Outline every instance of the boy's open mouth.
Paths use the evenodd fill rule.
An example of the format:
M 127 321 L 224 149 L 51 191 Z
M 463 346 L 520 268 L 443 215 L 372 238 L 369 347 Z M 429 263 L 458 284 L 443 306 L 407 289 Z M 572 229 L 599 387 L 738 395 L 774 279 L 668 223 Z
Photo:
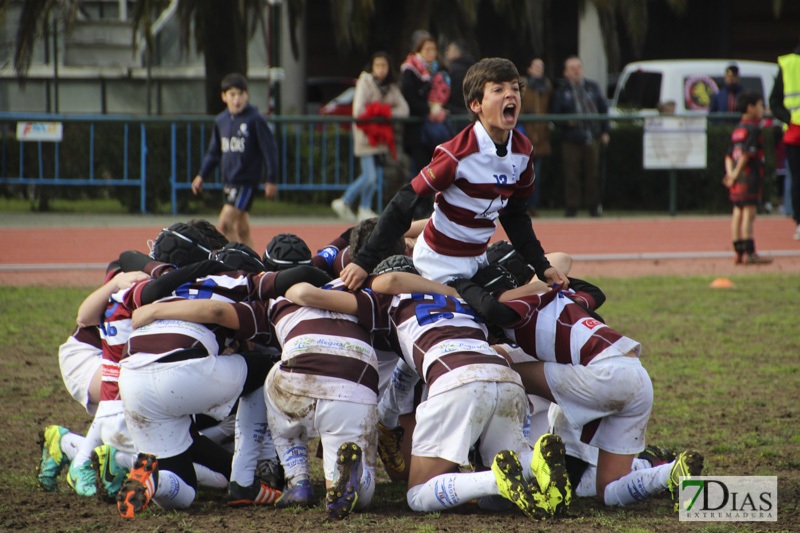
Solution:
M 516 115 L 516 104 L 512 103 L 508 103 L 503 109 L 503 116 L 508 119 L 514 119 Z

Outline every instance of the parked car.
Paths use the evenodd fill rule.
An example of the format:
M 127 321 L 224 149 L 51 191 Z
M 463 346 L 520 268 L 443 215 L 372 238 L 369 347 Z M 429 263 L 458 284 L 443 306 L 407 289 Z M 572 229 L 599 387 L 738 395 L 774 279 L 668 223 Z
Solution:
M 350 87 L 323 106 L 319 110 L 317 114 L 327 116 L 343 116 L 352 117 L 353 107 L 353 103 L 355 92 L 355 87 Z
M 306 87 L 306 114 L 311 115 L 319 114 L 320 109 L 343 93 L 349 88 L 354 88 L 356 83 L 356 79 L 348 77 L 312 77 L 307 80 Z
M 655 114 L 658 103 L 673 100 L 676 104 L 676 113 L 707 113 L 711 98 L 724 84 L 724 74 L 727 67 L 734 62 L 740 68 L 740 84 L 747 90 L 753 90 L 762 95 L 766 105 L 779 68 L 776 63 L 744 60 L 718 59 L 680 60 L 659 60 L 634 62 L 626 65 L 620 75 L 610 108 L 610 115 L 616 115 L 629 111 Z

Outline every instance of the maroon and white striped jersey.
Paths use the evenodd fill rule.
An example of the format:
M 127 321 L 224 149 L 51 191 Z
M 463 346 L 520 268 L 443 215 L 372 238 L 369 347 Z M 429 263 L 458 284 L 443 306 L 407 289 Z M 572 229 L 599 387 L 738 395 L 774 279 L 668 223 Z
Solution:
M 274 383 L 282 392 L 320 399 L 345 401 L 371 405 L 376 405 L 379 379 L 376 355 L 370 341 L 370 335 L 358 324 L 355 316 L 309 307 L 301 307 L 282 297 L 272 301 L 236 305 L 240 325 L 237 338 L 248 339 L 265 328 L 274 327 L 282 347 L 280 370 L 276 375 Z
M 119 391 L 118 382 L 120 370 L 120 362 L 123 358 L 126 345 L 133 330 L 131 323 L 131 318 L 133 310 L 141 306 L 141 295 L 145 286 L 153 280 L 148 279 L 135 283 L 132 287 L 115 293 L 111 296 L 99 328 L 102 345 L 102 379 L 100 393 L 100 401 L 119 400 Z
M 234 337 L 234 332 L 220 326 L 207 324 L 200 324 L 179 320 L 157 320 L 131 333 L 127 344 L 129 356 L 123 363 L 127 368 L 137 368 L 151 363 L 171 353 L 192 348 L 204 348 L 209 355 L 219 355 L 229 340 Z M 185 299 L 209 299 L 231 303 L 272 298 L 277 296 L 275 285 L 276 272 L 254 274 L 238 271 L 233 271 L 202 277 L 193 282 L 182 285 L 169 296 L 158 301 L 163 302 Z M 274 331 L 269 328 L 264 328 L 256 341 L 260 344 L 269 346 L 276 342 Z
M 340 236 L 335 239 L 331 243 L 320 250 L 312 257 L 312 265 L 330 274 L 334 277 L 338 277 L 342 270 L 350 263 L 352 259 L 350 255 L 348 242 Z
M 480 255 L 484 252 L 496 228 L 497 219 L 511 196 L 528 197 L 533 190 L 534 182 L 531 142 L 518 131 L 512 131 L 507 146 L 507 154 L 503 157 L 498 156 L 496 146 L 480 122 L 476 122 L 447 142 L 437 146 L 431 161 L 412 181 L 412 187 L 419 196 L 437 195 L 434 212 L 423 232 L 425 241 L 434 251 L 443 255 L 464 257 Z
M 501 325 L 506 335 L 527 353 L 542 361 L 584 366 L 608 357 L 622 355 L 632 351 L 639 355 L 641 348 L 640 343 L 624 336 L 595 318 L 562 291 L 549 291 L 538 295 L 530 295 L 504 302 L 508 306 L 517 311 L 521 318 L 512 324 Z M 579 293 L 571 292 L 571 296 L 592 307 L 590 295 L 583 296 Z
M 478 381 L 511 382 L 522 385 L 518 374 L 509 368 L 507 361 L 493 350 L 488 343 L 486 328 L 470 307 L 459 299 L 437 294 L 402 294 L 394 296 L 364 290 L 357 293 L 359 312 L 359 323 L 374 334 L 392 335 L 407 363 L 416 369 L 429 388 L 429 398 L 467 383 Z

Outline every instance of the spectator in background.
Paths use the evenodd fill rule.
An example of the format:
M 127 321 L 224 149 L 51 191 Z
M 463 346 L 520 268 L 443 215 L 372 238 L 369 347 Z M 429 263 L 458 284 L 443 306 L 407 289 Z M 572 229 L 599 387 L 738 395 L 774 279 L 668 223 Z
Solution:
M 729 148 L 725 158 L 725 167 L 726 173 L 722 182 L 729 190 L 729 197 L 733 205 L 731 229 L 735 254 L 735 264 L 764 264 L 771 263 L 773 259 L 759 256 L 755 251 L 753 228 L 757 207 L 761 199 L 763 179 L 763 140 L 760 123 L 764 113 L 763 99 L 758 93 L 751 91 L 743 91 L 739 96 L 737 106 L 742 114 L 742 119 L 733 131 Z
M 531 61 L 527 71 L 526 89 L 522 97 L 521 114 L 547 114 L 550 100 L 553 90 L 551 83 L 544 74 L 544 63 L 542 59 L 536 58 Z M 533 217 L 538 216 L 538 207 L 543 176 L 541 171 L 543 158 L 550 155 L 551 151 L 549 140 L 549 122 L 525 122 L 525 132 L 533 146 L 533 161 L 535 180 L 535 185 L 532 193 L 528 201 L 528 214 Z
M 372 209 L 372 203 L 378 180 L 378 168 L 390 153 L 396 160 L 396 152 L 392 125 L 384 123 L 359 123 L 354 130 L 353 137 L 354 155 L 360 158 L 361 174 L 347 189 L 342 197 L 333 201 L 331 207 L 343 220 L 354 220 L 352 209 L 358 200 L 358 222 L 378 216 Z M 390 58 L 386 52 L 376 52 L 358 79 L 353 102 L 353 117 L 364 119 L 379 117 L 408 117 L 409 108 L 400 91 L 397 81 L 397 77 Z
M 583 199 L 591 217 L 601 217 L 598 181 L 598 173 L 600 145 L 606 146 L 610 140 L 610 121 L 571 120 L 557 123 L 562 132 L 562 151 L 566 209 L 565 216 L 575 217 L 581 202 L 581 176 L 584 182 Z M 554 92 L 551 107 L 551 114 L 607 114 L 608 106 L 602 90 L 596 82 L 585 79 L 582 62 L 576 55 L 566 59 L 564 66 L 564 79 Z
M 793 238 L 800 241 L 800 44 L 798 44 L 791 53 L 778 58 L 779 70 L 769 100 L 770 108 L 774 116 L 789 126 L 782 137 L 785 144 L 787 166 L 791 177 L 791 192 L 785 191 L 786 196 L 790 194 L 793 217 L 797 227 Z
M 467 115 L 467 110 L 466 105 L 464 101 L 462 88 L 464 78 L 468 69 L 476 62 L 474 57 L 470 54 L 466 43 L 462 40 L 454 40 L 448 46 L 445 52 L 445 55 L 449 70 L 451 82 L 451 94 L 446 107 L 451 114 L 458 114 Z
M 232 73 L 225 76 L 221 83 L 221 98 L 228 108 L 216 117 L 211 139 L 200 170 L 190 186 L 194 196 L 202 192 L 204 179 L 210 177 L 217 164 L 221 166 L 225 204 L 220 212 L 218 224 L 219 229 L 229 241 L 242 243 L 255 249 L 250 230 L 249 212 L 266 170 L 267 180 L 264 193 L 266 198 L 273 198 L 277 193 L 278 163 L 276 142 L 264 118 L 255 106 L 249 104 L 248 82 L 242 74 Z
M 401 66 L 401 91 L 409 106 L 410 115 L 422 118 L 424 122 L 412 122 L 407 124 L 404 136 L 404 146 L 410 158 L 410 178 L 416 176 L 425 164 L 429 162 L 437 145 L 448 140 L 454 135 L 447 122 L 447 113 L 444 107 L 450 96 L 450 77 L 441 67 L 438 61 L 438 49 L 435 40 L 428 31 L 418 30 L 412 36 L 412 50 Z M 418 205 L 414 215 L 415 220 L 428 218 L 433 210 L 433 194 Z M 442 135 L 431 135 L 437 133 Z
M 709 109 L 709 113 L 737 113 L 737 96 L 741 93 L 743 88 L 739 83 L 739 67 L 735 64 L 731 64 L 726 68 L 725 75 L 725 85 L 712 97 Z M 736 122 L 735 118 L 732 122 Z

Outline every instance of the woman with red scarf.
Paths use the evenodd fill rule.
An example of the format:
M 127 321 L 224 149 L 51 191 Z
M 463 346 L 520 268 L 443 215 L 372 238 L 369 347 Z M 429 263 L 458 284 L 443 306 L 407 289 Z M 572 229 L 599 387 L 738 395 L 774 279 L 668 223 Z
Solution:
M 413 122 L 407 124 L 404 133 L 404 147 L 410 158 L 410 178 L 414 178 L 431 159 L 436 145 L 446 141 L 453 136 L 452 129 L 447 126 L 449 133 L 446 138 L 428 139 L 424 129 L 446 129 L 438 127 L 447 123 L 447 113 L 444 107 L 450 96 L 450 77 L 438 62 L 438 51 L 435 39 L 427 31 L 419 30 L 412 37 L 412 51 L 401 66 L 401 90 L 409 106 L 411 115 L 425 119 L 425 122 Z M 419 203 L 413 219 L 420 219 L 429 217 L 433 209 L 433 196 Z
M 353 117 L 360 120 L 353 131 L 354 155 L 360 158 L 361 174 L 348 188 L 342 198 L 334 200 L 331 206 L 342 219 L 354 221 L 353 208 L 358 201 L 357 221 L 361 221 L 365 219 L 378 216 L 372 209 L 372 203 L 377 184 L 378 169 L 388 152 L 396 159 L 396 153 L 392 123 L 384 122 L 369 122 L 374 118 L 405 117 L 409 115 L 409 108 L 400 91 L 390 58 L 385 52 L 376 52 L 358 79 L 353 104 Z

